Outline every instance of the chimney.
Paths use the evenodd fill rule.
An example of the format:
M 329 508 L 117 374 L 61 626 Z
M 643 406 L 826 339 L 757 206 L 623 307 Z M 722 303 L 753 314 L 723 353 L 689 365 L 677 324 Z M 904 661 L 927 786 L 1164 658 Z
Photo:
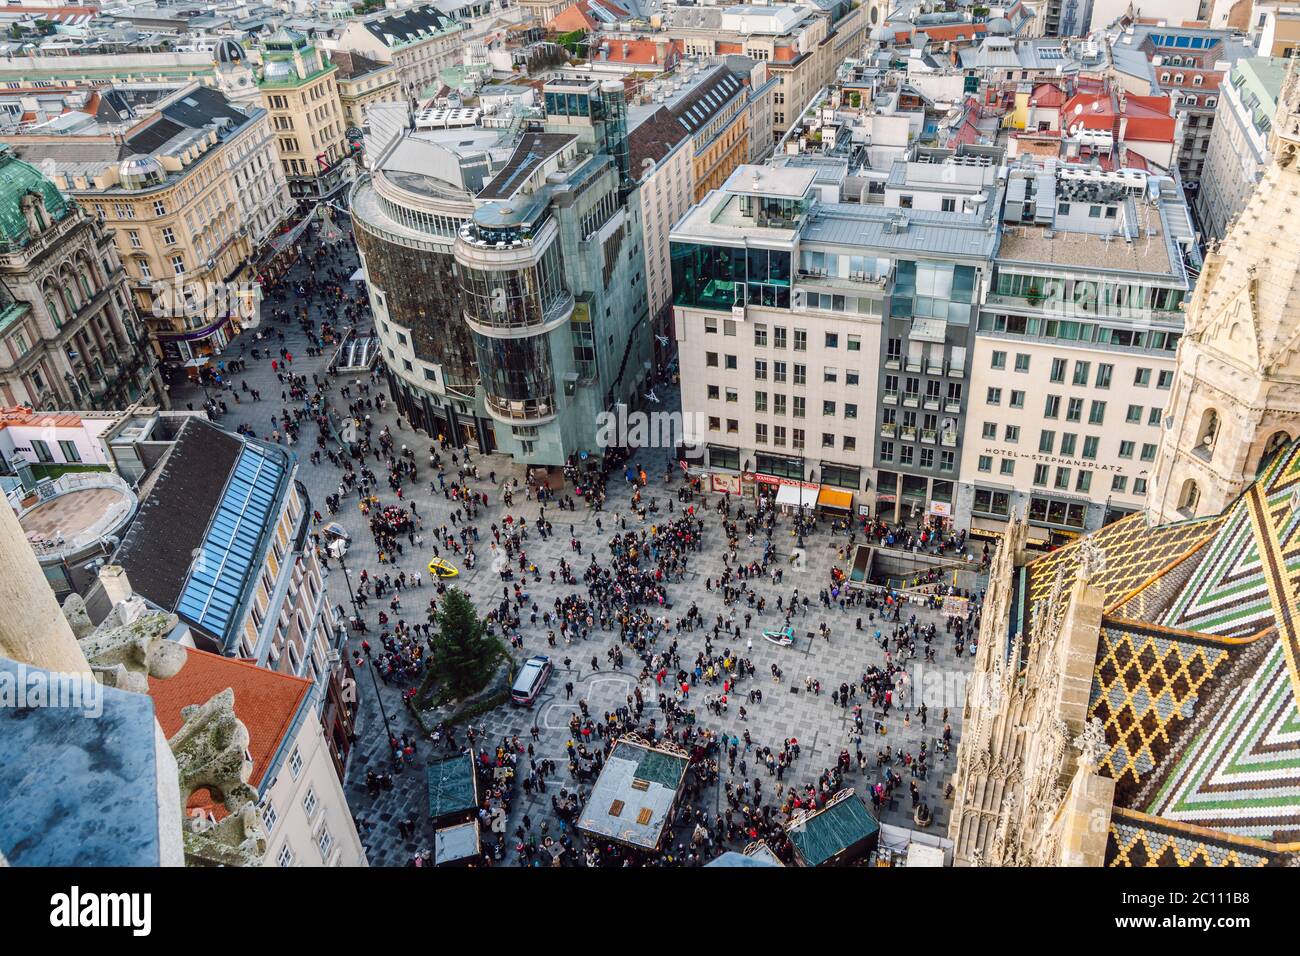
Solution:
M 119 565 L 108 565 L 101 568 L 99 572 L 99 580 L 112 607 L 116 607 L 129 599 L 133 592 L 125 569 Z

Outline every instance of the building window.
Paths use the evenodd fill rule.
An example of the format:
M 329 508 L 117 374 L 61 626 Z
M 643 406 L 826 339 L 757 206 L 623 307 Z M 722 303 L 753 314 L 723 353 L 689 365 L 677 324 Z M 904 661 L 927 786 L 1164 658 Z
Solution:
M 292 867 L 294 859 L 294 855 L 289 845 L 286 843 L 281 849 L 277 858 L 277 865 L 284 868 Z
M 997 430 L 997 424 L 994 422 L 982 422 L 982 438 L 985 440 L 996 440 Z
M 1006 365 L 1006 352 L 994 350 L 991 356 L 991 368 L 996 370 L 1001 369 L 1005 369 Z
M 992 471 L 992 460 L 991 456 L 983 455 L 978 456 L 978 469 L 980 472 L 989 473 Z
M 332 837 L 329 831 L 328 827 L 323 827 L 318 838 L 318 845 L 323 859 L 327 861 L 333 844 Z
M 303 797 L 303 807 L 309 820 L 313 818 L 319 804 L 314 791 L 314 787 L 309 787 L 307 794 Z
M 1003 458 L 1000 462 L 1000 474 L 1004 476 L 1010 476 L 1014 475 L 1015 467 L 1015 460 L 1010 458 Z
M 1001 388 L 990 387 L 987 391 L 986 403 L 990 405 L 1000 405 L 1001 401 Z
M 277 822 L 277 813 L 272 802 L 268 800 L 267 804 L 263 809 L 261 816 L 263 825 L 269 835 L 273 832 Z
M 1017 353 L 1015 360 L 1015 371 L 1021 373 L 1028 373 L 1030 366 L 1030 354 Z

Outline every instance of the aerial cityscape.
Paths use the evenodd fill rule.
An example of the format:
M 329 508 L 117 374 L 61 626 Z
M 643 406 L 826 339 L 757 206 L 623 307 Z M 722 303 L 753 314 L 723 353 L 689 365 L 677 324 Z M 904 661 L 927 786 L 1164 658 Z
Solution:
M 0 7 L 0 516 L 0 867 L 1067 867 L 1071 868 L 1300 866 L 1300 4 L 1293 0 L 432 0 L 16 0 Z

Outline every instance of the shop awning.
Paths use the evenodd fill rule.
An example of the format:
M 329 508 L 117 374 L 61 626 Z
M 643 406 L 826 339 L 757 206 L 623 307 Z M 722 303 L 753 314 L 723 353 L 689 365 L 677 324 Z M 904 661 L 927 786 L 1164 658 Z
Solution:
M 797 508 L 801 506 L 809 508 L 815 507 L 818 499 L 818 488 L 802 488 L 798 486 L 787 484 L 781 484 L 778 489 L 776 500 L 777 506 Z
M 817 500 L 818 506 L 843 511 L 851 511 L 854 493 L 826 486 L 822 486 Z
M 351 276 L 350 281 L 355 282 L 360 282 L 365 280 L 365 272 L 364 268 L 358 268 Z

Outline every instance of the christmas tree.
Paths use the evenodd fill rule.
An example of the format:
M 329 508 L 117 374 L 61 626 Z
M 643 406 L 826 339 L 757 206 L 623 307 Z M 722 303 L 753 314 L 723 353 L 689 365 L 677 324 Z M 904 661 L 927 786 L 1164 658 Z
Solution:
M 463 699 L 479 691 L 487 684 L 504 653 L 500 643 L 488 635 L 471 602 L 461 590 L 452 587 L 445 595 L 437 615 L 438 632 L 433 645 L 432 672 L 440 687 L 440 696 L 444 702 L 456 699 Z

